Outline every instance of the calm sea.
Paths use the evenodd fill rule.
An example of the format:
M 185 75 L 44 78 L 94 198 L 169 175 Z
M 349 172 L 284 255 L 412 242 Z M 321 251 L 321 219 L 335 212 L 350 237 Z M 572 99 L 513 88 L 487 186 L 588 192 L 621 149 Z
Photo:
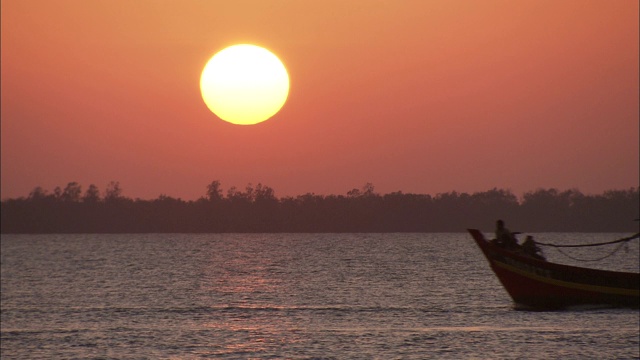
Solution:
M 640 311 L 631 309 L 577 309 L 559 312 L 529 312 L 516 310 L 469 235 L 461 234 L 151 234 L 125 235 L 1 235 L 1 359 L 197 359 L 202 358 L 245 359 L 249 358 L 430 359 L 631 359 L 640 357 Z M 609 258 L 589 266 L 638 272 L 638 241 Z M 556 243 L 608 241 L 630 234 L 535 234 L 536 240 Z M 549 260 L 576 263 L 556 251 L 547 250 Z M 594 258 L 604 253 L 581 251 L 571 251 L 573 257 Z

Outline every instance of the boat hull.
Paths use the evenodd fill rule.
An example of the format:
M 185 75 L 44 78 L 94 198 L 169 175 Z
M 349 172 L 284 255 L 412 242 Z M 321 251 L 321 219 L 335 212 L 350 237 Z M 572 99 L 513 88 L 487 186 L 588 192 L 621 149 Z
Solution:
M 526 256 L 526 255 L 502 248 L 486 240 L 480 231 L 473 229 L 468 230 L 487 259 L 493 271 L 518 307 L 522 307 L 538 309 L 561 309 L 573 306 L 584 305 L 599 305 L 640 308 L 640 274 L 634 273 L 608 271 L 576 267 L 552 263 Z

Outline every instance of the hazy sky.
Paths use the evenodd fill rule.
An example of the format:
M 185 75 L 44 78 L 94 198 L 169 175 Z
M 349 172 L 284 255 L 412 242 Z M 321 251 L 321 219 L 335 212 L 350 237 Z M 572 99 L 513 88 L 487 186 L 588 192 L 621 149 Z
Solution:
M 504 0 L 368 0 L 134 1 L 128 0 L 2 0 L 1 15 L 1 198 L 25 196 L 37 185 L 50 190 L 74 181 L 104 189 L 109 181 L 120 181 L 124 197 L 157 198 L 160 194 L 196 200 L 212 180 L 220 180 L 224 189 L 260 183 L 272 187 L 278 196 L 305 194 L 343 194 L 370 181 L 381 194 L 396 191 L 434 194 L 451 191 L 474 192 L 499 187 L 518 194 L 539 188 L 577 189 L 588 194 L 639 185 L 639 4 L 637 0 Z M 291 82 L 289 99 L 280 112 L 266 122 L 252 126 L 231 125 L 219 119 L 205 106 L 199 91 L 199 76 L 208 59 L 220 49 L 239 42 L 264 46 L 279 56 L 288 70 Z

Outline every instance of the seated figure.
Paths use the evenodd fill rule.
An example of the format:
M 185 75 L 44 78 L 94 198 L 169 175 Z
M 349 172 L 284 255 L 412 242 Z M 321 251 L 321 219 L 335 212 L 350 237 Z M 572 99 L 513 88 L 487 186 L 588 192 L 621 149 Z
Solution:
M 495 240 L 498 245 L 502 247 L 509 248 L 517 248 L 518 246 L 517 240 L 514 235 L 514 234 L 509 231 L 505 226 L 503 220 L 498 220 L 496 223 Z
M 525 254 L 539 260 L 546 260 L 542 254 L 541 255 L 541 250 L 535 243 L 532 236 L 527 236 L 523 244 L 522 245 L 522 249 Z

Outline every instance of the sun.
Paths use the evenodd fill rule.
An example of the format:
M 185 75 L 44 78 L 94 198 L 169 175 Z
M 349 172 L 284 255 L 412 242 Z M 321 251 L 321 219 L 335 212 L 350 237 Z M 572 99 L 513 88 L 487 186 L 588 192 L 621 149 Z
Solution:
M 277 113 L 285 103 L 289 92 L 289 77 L 285 67 L 278 57 L 265 48 L 249 44 L 239 44 L 225 48 L 214 55 L 208 62 L 202 72 L 200 80 L 200 88 L 203 99 L 208 108 L 221 119 L 234 124 L 245 125 L 252 125 L 265 121 Z

